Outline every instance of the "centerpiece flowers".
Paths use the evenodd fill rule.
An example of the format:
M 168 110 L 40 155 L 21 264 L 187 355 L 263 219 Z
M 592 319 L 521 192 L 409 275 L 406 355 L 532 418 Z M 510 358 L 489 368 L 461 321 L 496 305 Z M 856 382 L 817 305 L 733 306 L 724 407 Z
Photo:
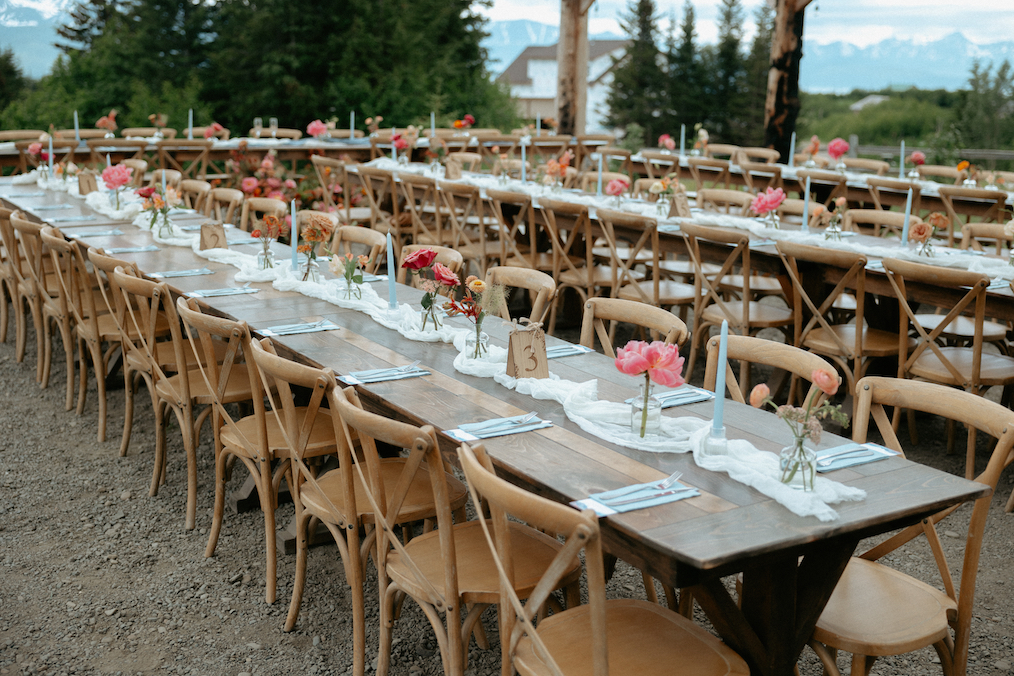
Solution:
M 120 210 L 120 190 L 130 182 L 133 169 L 121 164 L 117 164 L 106 167 L 101 173 L 101 177 L 107 189 L 113 191 L 115 195 L 115 206 L 116 210 Z
M 700 123 L 697 123 L 694 128 L 697 137 L 692 150 L 691 154 L 695 156 L 700 156 L 706 153 L 709 140 L 709 134 Z
M 765 192 L 759 192 L 754 198 L 751 203 L 751 210 L 763 219 L 766 227 L 770 227 L 775 229 L 779 229 L 779 221 L 777 211 L 785 200 L 786 196 L 782 188 L 774 188 L 768 187 Z
M 325 138 L 330 136 L 330 132 L 328 126 L 319 119 L 316 119 L 309 123 L 306 130 L 309 135 L 316 139 Z
M 820 138 L 816 135 L 812 135 L 809 143 L 803 151 L 810 156 L 809 160 L 805 163 L 805 168 L 815 168 L 817 165 L 816 160 L 816 156 L 819 152 L 820 148 Z
M 217 122 L 212 122 L 212 124 L 206 127 L 203 134 L 205 139 L 209 139 L 213 138 L 220 132 L 224 130 L 224 126 Z
M 302 281 L 320 282 L 320 273 L 317 261 L 317 245 L 326 242 L 330 239 L 334 226 L 332 220 L 325 213 L 311 211 L 304 213 L 302 227 L 297 230 L 305 243 L 297 246 L 297 251 L 307 255 L 307 260 L 302 269 Z
M 423 248 L 406 255 L 401 266 L 406 269 L 409 276 L 416 274 L 420 279 L 420 285 L 424 293 L 421 302 L 423 313 L 422 329 L 426 330 L 427 325 L 431 319 L 434 330 L 439 329 L 441 325 L 437 312 L 438 308 L 436 298 L 441 287 L 452 289 L 460 284 L 460 280 L 451 270 L 441 263 L 435 261 L 437 254 L 433 249 Z M 426 270 L 433 275 L 432 279 L 422 276 Z
M 672 136 L 668 134 L 661 134 L 658 139 L 658 146 L 663 152 L 670 153 L 675 149 L 676 143 Z
M 842 226 L 844 215 L 847 210 L 847 199 L 843 195 L 834 200 L 832 204 L 833 208 L 830 212 L 824 212 L 821 216 L 826 216 L 828 220 L 828 224 L 824 232 L 826 240 L 836 241 L 840 241 L 842 237 Z
M 264 270 L 274 268 L 274 255 L 270 248 L 271 241 L 281 236 L 287 235 L 289 231 L 289 225 L 282 219 L 277 216 L 268 214 L 264 216 L 261 222 L 261 227 L 253 230 L 251 236 L 260 240 L 262 245 L 262 251 L 257 254 L 258 269 Z
M 804 445 L 807 440 L 819 445 L 822 432 L 822 419 L 830 418 L 845 428 L 848 424 L 848 417 L 841 409 L 841 405 L 833 405 L 826 399 L 816 407 L 817 400 L 823 395 L 830 397 L 837 393 L 840 380 L 836 373 L 823 369 L 814 369 L 811 374 L 811 380 L 818 389 L 813 391 L 803 407 L 788 405 L 778 405 L 771 399 L 769 387 L 765 384 L 756 385 L 750 393 L 750 405 L 760 409 L 766 404 L 775 410 L 777 416 L 786 422 L 793 434 L 793 444 L 782 449 L 780 456 L 780 482 L 807 491 L 814 491 L 816 468 L 816 453 Z
M 677 387 L 685 383 L 682 373 L 685 359 L 681 357 L 677 346 L 659 341 L 650 342 L 632 340 L 617 351 L 615 366 L 623 374 L 643 377 L 639 396 L 632 402 L 631 421 L 631 431 L 638 434 L 643 439 L 648 432 L 656 433 L 661 425 L 661 403 L 652 397 L 653 382 L 666 387 Z
M 453 123 L 453 128 L 461 130 L 466 130 L 470 128 L 474 125 L 476 120 L 473 115 L 469 114 L 465 114 L 462 119 L 456 120 Z
M 962 160 L 956 167 L 959 172 L 966 172 L 966 176 L 962 183 L 962 187 L 968 187 L 973 188 L 977 187 L 978 170 L 975 165 L 966 160 Z
M 675 187 L 676 183 L 671 177 L 666 177 L 655 181 L 649 186 L 649 194 L 656 196 L 656 214 L 663 217 L 668 214 L 671 199 L 675 192 Z
M 111 109 L 107 114 L 101 117 L 95 122 L 95 128 L 106 129 L 105 138 L 114 138 L 115 136 L 114 132 L 116 131 L 118 127 L 116 121 L 117 112 L 115 109 Z
M 482 331 L 482 323 L 488 314 L 499 312 L 506 300 L 505 288 L 501 285 L 495 284 L 488 284 L 474 276 L 469 276 L 465 281 L 464 295 L 460 301 L 451 298 L 446 305 L 449 315 L 453 316 L 459 314 L 467 318 L 475 324 L 475 336 L 466 341 L 466 353 L 471 354 L 472 359 L 477 359 L 488 353 L 487 345 L 488 337 Z
M 615 197 L 615 205 L 618 209 L 621 206 L 623 193 L 628 189 L 629 183 L 622 179 L 613 179 L 606 185 L 605 190 L 606 194 Z
M 156 140 L 160 140 L 165 137 L 163 130 L 166 126 L 168 121 L 168 116 L 163 113 L 154 113 L 148 116 L 149 121 L 157 128 L 153 136 Z
M 154 231 L 158 222 L 158 237 L 167 237 L 172 235 L 172 225 L 168 215 L 171 208 L 182 203 L 182 199 L 173 187 L 167 187 L 164 195 L 158 187 L 150 186 L 135 191 L 137 195 L 143 198 L 142 210 L 151 213 L 149 228 Z
M 567 172 L 573 157 L 572 151 L 568 150 L 559 157 L 559 159 L 552 158 L 547 161 L 544 175 L 542 181 L 544 185 L 550 186 L 552 190 L 556 191 L 562 188 Z
M 828 154 L 836 161 L 835 170 L 844 174 L 847 168 L 842 158 L 850 150 L 850 143 L 839 137 L 832 140 L 828 145 Z
M 949 217 L 940 212 L 932 212 L 925 220 L 912 223 L 908 233 L 909 241 L 917 244 L 916 253 L 921 256 L 934 257 L 934 252 L 931 239 L 938 230 L 947 230 L 951 223 Z
M 329 267 L 333 274 L 341 274 L 346 284 L 346 299 L 351 299 L 353 292 L 358 300 L 362 297 L 361 285 L 363 281 L 363 271 L 370 262 L 369 256 L 363 255 L 354 255 L 351 251 L 343 255 L 335 254 L 331 256 Z
M 913 169 L 908 172 L 907 177 L 910 179 L 918 179 L 920 175 L 919 174 L 918 167 L 924 165 L 926 161 L 926 157 L 923 152 L 918 150 L 912 152 L 907 159 L 908 162 L 913 165 Z
M 366 126 L 370 136 L 374 136 L 379 133 L 380 125 L 384 118 L 379 115 L 372 117 L 367 117 L 364 122 Z

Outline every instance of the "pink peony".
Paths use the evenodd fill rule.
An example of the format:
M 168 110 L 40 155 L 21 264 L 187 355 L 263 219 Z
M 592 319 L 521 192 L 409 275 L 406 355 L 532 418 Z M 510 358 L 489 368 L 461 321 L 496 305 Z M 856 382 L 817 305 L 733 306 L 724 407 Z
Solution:
M 407 140 L 399 134 L 397 134 L 392 137 L 392 142 L 395 148 L 399 151 L 403 151 L 407 149 L 409 144 Z
M 463 119 L 469 126 L 474 125 L 475 121 L 475 117 L 470 114 L 466 114 Z
M 205 128 L 204 135 L 205 139 L 209 139 L 215 136 L 216 134 L 224 129 L 222 125 L 214 121 L 211 125 Z
M 460 283 L 458 276 L 442 263 L 436 261 L 433 265 L 434 278 L 437 282 L 443 285 L 450 287 L 458 286 Z
M 751 204 L 751 208 L 757 215 L 763 215 L 778 209 L 785 199 L 785 194 L 782 188 L 773 189 L 769 187 L 765 192 L 756 195 Z
M 839 137 L 832 140 L 827 146 L 828 153 L 833 159 L 837 160 L 839 159 L 848 152 L 850 147 L 848 142 Z
M 258 186 L 258 180 L 253 177 L 245 177 L 241 182 L 241 190 L 245 193 L 253 193 Z
M 120 164 L 107 167 L 102 171 L 101 178 L 108 189 L 114 190 L 126 185 L 131 181 L 132 168 Z
M 675 140 L 668 134 L 662 134 L 658 140 L 658 146 L 666 149 L 671 151 L 675 149 Z
M 282 184 L 281 180 L 275 177 L 271 177 L 265 180 L 268 187 L 272 189 L 276 189 L 280 188 Z
M 286 179 L 284 183 L 284 185 L 287 189 L 294 190 L 298 187 L 297 186 L 296 182 L 292 179 Z
M 316 138 L 323 136 L 328 133 L 328 128 L 321 120 L 317 119 L 307 125 L 307 133 Z
M 685 359 L 679 355 L 678 347 L 659 341 L 649 343 L 642 341 L 629 341 L 625 347 L 618 349 L 615 361 L 616 368 L 625 375 L 640 376 L 646 372 L 652 381 L 668 387 L 676 387 L 685 383 L 681 374 Z
M 750 405 L 756 408 L 760 408 L 768 397 L 770 397 L 770 388 L 765 384 L 759 384 L 753 388 L 750 394 L 749 401 Z
M 416 270 L 422 269 L 430 266 L 436 258 L 437 254 L 433 249 L 424 249 L 417 250 L 406 255 L 402 263 L 402 267 L 409 269 Z
M 284 193 L 279 190 L 273 190 L 267 194 L 267 198 L 276 199 L 284 201 Z
M 41 142 L 35 142 L 30 144 L 28 148 L 28 153 L 32 155 L 37 155 L 41 154 L 42 146 Z
M 607 185 L 605 189 L 606 194 L 613 196 L 617 196 L 621 195 L 625 192 L 629 185 L 627 182 L 621 179 L 612 179 Z
M 921 151 L 913 151 L 909 157 L 909 162 L 917 166 L 925 165 L 926 158 L 925 154 Z
M 815 369 L 811 374 L 811 381 L 828 396 L 832 396 L 838 391 L 840 379 L 836 373 L 823 369 Z
M 268 171 L 273 169 L 273 164 L 274 164 L 273 160 L 270 155 L 265 157 L 262 161 L 260 165 L 261 169 Z

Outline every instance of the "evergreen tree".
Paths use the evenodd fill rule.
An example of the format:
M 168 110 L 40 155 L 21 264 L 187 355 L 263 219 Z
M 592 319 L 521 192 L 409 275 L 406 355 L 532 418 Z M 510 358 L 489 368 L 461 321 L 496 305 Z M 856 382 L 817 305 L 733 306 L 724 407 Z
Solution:
M 704 52 L 705 72 L 711 74 L 707 87 L 710 132 L 714 141 L 737 144 L 743 139 L 742 125 L 737 118 L 744 105 L 743 88 L 745 73 L 743 57 L 741 53 L 743 11 L 739 0 L 722 0 L 719 12 L 719 43 Z
M 647 142 L 652 143 L 659 134 L 665 132 L 662 119 L 663 107 L 662 94 L 665 84 L 656 37 L 654 0 L 632 0 L 622 24 L 625 31 L 632 39 L 624 55 L 615 61 L 612 84 L 607 100 L 609 110 L 608 123 L 621 128 L 634 121 L 643 127 Z
M 102 33 L 106 25 L 112 20 L 115 13 L 124 11 L 122 7 L 113 0 L 84 0 L 68 9 L 70 22 L 57 27 L 56 31 L 59 37 L 66 42 L 62 43 L 55 43 L 57 47 L 67 54 L 89 49 L 93 43 Z
M 683 16 L 680 26 L 680 35 L 678 43 L 673 36 L 670 40 L 667 52 L 668 71 L 667 92 L 670 109 L 674 116 L 670 127 L 675 130 L 683 123 L 691 130 L 693 125 L 704 120 L 706 116 L 706 103 L 705 99 L 702 66 L 696 43 L 695 12 L 690 0 L 686 0 L 683 7 Z
M 771 63 L 771 44 L 773 36 L 775 14 L 773 9 L 766 4 L 761 4 L 755 13 L 756 31 L 745 65 L 744 100 L 745 104 L 742 108 L 742 120 L 743 126 L 741 142 L 753 146 L 762 146 L 765 137 L 764 122 L 768 76 Z
M 993 64 L 984 66 L 978 61 L 974 61 L 969 78 L 969 87 L 964 104 L 959 106 L 958 126 L 963 140 L 970 148 L 1006 148 L 1014 144 L 1014 71 L 1008 61 L 1004 61 L 993 73 Z
M 17 100 L 27 87 L 28 81 L 25 77 L 17 60 L 12 48 L 0 49 L 0 101 L 12 102 Z

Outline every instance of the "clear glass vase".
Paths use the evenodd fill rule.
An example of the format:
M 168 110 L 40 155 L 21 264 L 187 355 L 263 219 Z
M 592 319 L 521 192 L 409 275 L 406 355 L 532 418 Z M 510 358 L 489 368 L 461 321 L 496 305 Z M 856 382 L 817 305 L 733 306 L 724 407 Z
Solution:
M 656 216 L 662 218 L 668 217 L 669 212 L 669 199 L 667 196 L 661 195 L 655 204 Z
M 816 453 L 804 445 L 804 437 L 796 437 L 792 445 L 784 447 L 781 451 L 779 456 L 780 466 L 780 481 L 793 488 L 805 491 L 813 491 L 816 473 Z
M 642 383 L 638 395 L 631 404 L 631 432 L 643 438 L 648 435 L 658 435 L 661 430 L 661 402 L 653 396 L 654 385 Z
M 257 254 L 257 261 L 258 269 L 263 270 L 275 268 L 274 267 L 275 260 L 274 253 L 269 247 L 268 243 L 264 241 L 262 251 Z
M 780 229 L 780 219 L 776 212 L 772 210 L 766 213 L 761 219 L 766 228 L 776 229 Z
M 164 212 L 157 215 L 158 236 L 162 238 L 171 237 L 173 233 L 172 224 L 167 213 Z
M 481 324 L 476 326 L 475 332 L 466 337 L 465 346 L 465 354 L 474 359 L 478 359 L 484 357 L 488 354 L 488 335 L 481 331 Z
M 835 171 L 841 174 L 845 174 L 847 171 L 847 166 L 843 160 L 839 159 L 834 167 Z
M 319 264 L 315 258 L 309 258 L 301 267 L 301 281 L 308 281 L 316 283 L 320 283 L 321 280 Z
M 914 168 L 907 173 L 907 178 L 911 180 L 917 180 L 921 177 L 917 168 Z

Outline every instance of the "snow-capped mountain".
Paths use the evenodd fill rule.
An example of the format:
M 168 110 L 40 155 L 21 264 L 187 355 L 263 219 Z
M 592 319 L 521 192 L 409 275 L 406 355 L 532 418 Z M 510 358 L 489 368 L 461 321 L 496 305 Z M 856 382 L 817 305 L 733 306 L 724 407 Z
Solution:
M 73 5 L 76 0 L 0 0 L 0 48 L 12 48 L 25 75 L 37 78 L 48 73 L 59 52 L 53 45 L 56 39 L 55 27 L 64 21 L 64 8 Z

